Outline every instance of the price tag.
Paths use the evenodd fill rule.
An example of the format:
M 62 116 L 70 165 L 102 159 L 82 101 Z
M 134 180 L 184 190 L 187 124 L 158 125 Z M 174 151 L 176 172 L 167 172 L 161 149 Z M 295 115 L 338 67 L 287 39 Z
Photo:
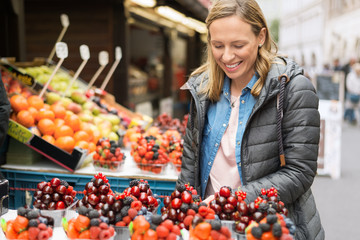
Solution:
M 33 135 L 28 129 L 21 125 L 17 123 L 12 120 L 10 120 L 9 123 L 8 131 L 8 135 L 19 141 L 23 143 L 29 143 L 33 136 Z
M 64 28 L 66 28 L 70 25 L 68 15 L 64 14 L 61 14 L 60 19 L 61 19 L 61 23 Z
M 122 52 L 120 47 L 119 46 L 115 48 L 115 60 L 120 61 L 122 57 Z
M 107 51 L 101 51 L 99 54 L 99 64 L 102 66 L 104 66 L 108 64 L 109 60 L 109 55 Z
M 68 48 L 66 43 L 62 42 L 58 42 L 57 44 L 56 42 L 56 53 L 57 57 L 61 59 L 61 58 L 63 59 L 68 57 Z
M 83 45 L 80 46 L 80 53 L 82 60 L 88 60 L 90 57 L 89 47 L 88 46 L 83 44 Z

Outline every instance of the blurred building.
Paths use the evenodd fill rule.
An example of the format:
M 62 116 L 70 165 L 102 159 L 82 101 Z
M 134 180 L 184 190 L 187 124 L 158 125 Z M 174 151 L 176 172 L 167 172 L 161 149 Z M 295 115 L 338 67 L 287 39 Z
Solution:
M 280 52 L 293 58 L 299 63 L 303 65 L 308 72 L 320 72 L 325 64 L 331 64 L 338 57 L 341 64 L 347 63 L 351 57 L 360 57 L 360 31 L 357 31 L 360 21 L 360 1 L 350 0 L 282 0 L 281 5 L 280 30 L 279 37 L 279 48 Z

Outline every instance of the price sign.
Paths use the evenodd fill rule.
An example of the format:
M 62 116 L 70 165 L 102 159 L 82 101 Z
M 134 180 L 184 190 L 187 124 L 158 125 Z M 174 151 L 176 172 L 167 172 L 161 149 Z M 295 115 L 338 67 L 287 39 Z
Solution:
M 33 136 L 33 134 L 26 128 L 15 122 L 11 120 L 9 121 L 8 134 L 8 135 L 19 141 L 23 143 L 29 143 Z
M 109 60 L 109 55 L 107 51 L 101 51 L 99 54 L 99 64 L 102 66 L 104 66 L 108 64 Z
M 83 44 L 83 45 L 80 46 L 80 53 L 82 60 L 88 60 L 90 57 L 90 53 L 89 48 L 88 46 Z
M 57 44 L 56 42 L 56 54 L 58 58 L 63 59 L 68 57 L 68 48 L 66 43 L 62 42 L 58 42 Z
M 64 14 L 61 14 L 60 17 L 61 23 L 64 28 L 66 28 L 70 25 L 68 15 Z

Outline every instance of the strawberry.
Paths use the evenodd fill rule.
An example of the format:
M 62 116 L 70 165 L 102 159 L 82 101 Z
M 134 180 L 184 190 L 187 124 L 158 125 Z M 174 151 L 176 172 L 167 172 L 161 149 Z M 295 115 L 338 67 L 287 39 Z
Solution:
M 110 231 L 108 230 L 102 230 L 99 235 L 99 239 L 101 240 L 105 240 L 110 238 L 111 236 Z
M 131 208 L 133 208 L 137 210 L 137 211 L 141 210 L 142 205 L 141 201 L 136 200 L 131 203 Z
M 122 221 L 123 219 L 123 223 L 124 221 L 127 226 L 131 221 L 132 219 L 128 216 L 124 216 L 126 217 L 123 217 Z
M 97 226 L 93 226 L 91 227 L 90 228 L 90 239 L 97 239 L 101 231 L 101 228 Z
M 38 235 L 40 231 L 41 230 L 37 227 L 29 227 L 28 232 L 29 236 L 29 240 L 36 240 Z
M 198 213 L 203 217 L 205 217 L 208 213 L 208 207 L 204 206 L 200 206 L 198 210 Z
M 191 209 L 188 209 L 186 215 L 190 215 L 195 216 L 196 214 L 195 210 Z
M 147 160 L 152 160 L 154 155 L 154 152 L 152 151 L 148 151 L 147 153 L 146 151 L 145 158 Z
M 169 234 L 169 229 L 161 224 L 162 225 L 157 226 L 156 229 L 157 235 L 159 238 L 164 237 L 164 238 L 168 236 Z
M 175 233 L 171 233 L 167 236 L 166 240 L 176 240 L 177 239 L 177 235 Z

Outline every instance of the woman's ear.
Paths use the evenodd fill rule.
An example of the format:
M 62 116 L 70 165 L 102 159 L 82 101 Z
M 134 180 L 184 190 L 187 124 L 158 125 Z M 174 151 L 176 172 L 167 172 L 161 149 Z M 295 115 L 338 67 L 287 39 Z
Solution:
M 264 44 L 266 39 L 267 30 L 264 26 L 260 31 L 259 35 L 258 36 L 259 45 L 263 45 Z

